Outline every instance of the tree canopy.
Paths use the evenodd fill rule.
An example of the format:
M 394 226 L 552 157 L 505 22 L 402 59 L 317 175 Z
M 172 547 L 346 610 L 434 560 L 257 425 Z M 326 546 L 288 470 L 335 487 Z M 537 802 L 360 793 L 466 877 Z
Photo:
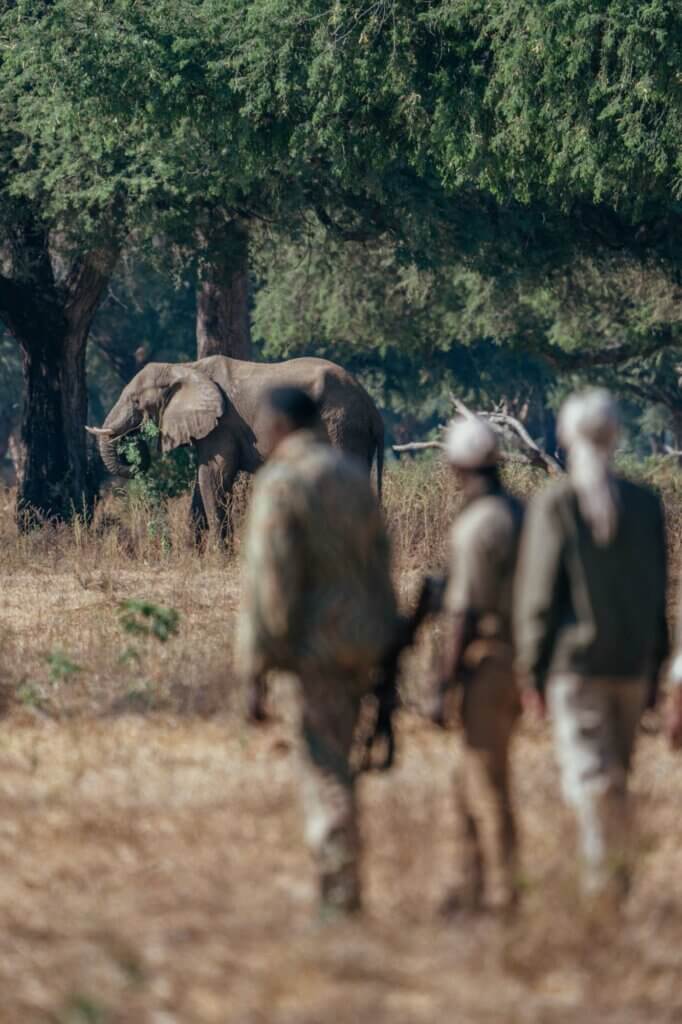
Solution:
M 98 379 L 108 365 L 124 379 L 134 370 L 141 345 L 133 335 L 149 312 L 146 335 L 168 330 L 167 352 L 188 353 L 194 274 L 202 282 L 197 299 L 199 351 L 215 351 L 215 325 L 247 334 L 251 301 L 257 341 L 266 355 L 325 351 L 371 375 L 399 416 L 415 405 L 409 389 L 422 394 L 428 423 L 439 416 L 439 396 L 455 383 L 544 408 L 575 374 L 612 380 L 641 403 L 662 404 L 676 423 L 682 204 L 680 139 L 682 11 L 669 0 L 550 0 L 378 0 L 52 0 L 22 0 L 0 4 L 0 317 L 21 345 L 24 370 L 24 439 L 28 469 L 20 500 L 48 514 L 66 514 L 89 484 L 84 439 L 86 342 L 99 304 L 109 295 L 95 323 L 90 363 Z M 182 340 L 164 315 L 181 301 Z M 100 404 L 111 385 L 89 393 Z M 122 251 L 126 266 L 110 285 Z

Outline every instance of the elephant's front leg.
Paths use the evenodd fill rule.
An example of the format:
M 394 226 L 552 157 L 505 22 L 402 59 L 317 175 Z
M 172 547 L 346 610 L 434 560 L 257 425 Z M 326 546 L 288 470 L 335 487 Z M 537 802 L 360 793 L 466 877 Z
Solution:
M 229 545 L 231 538 L 230 491 L 232 480 L 226 480 L 223 466 L 212 460 L 207 464 L 200 464 L 198 470 L 197 485 L 204 511 L 205 522 L 210 535 L 216 538 L 224 545 Z
M 209 436 L 196 443 L 196 448 L 198 464 L 197 489 L 203 508 L 206 525 L 210 535 L 227 546 L 231 540 L 231 490 L 240 465 L 239 449 L 228 422 L 221 422 Z
M 212 463 L 200 465 L 197 477 L 197 484 L 204 509 L 204 518 L 210 536 L 215 538 L 224 543 L 229 541 L 229 518 L 227 514 L 222 475 L 220 468 Z

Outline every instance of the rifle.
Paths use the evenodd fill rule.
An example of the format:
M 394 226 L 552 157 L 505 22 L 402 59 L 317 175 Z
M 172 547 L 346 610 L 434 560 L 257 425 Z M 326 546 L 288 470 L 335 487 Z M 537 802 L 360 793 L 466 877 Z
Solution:
M 377 680 L 372 695 L 376 703 L 376 712 L 373 727 L 366 736 L 360 764 L 360 771 L 387 771 L 393 766 L 395 753 L 395 739 L 393 725 L 393 716 L 400 703 L 398 691 L 398 669 L 400 657 L 406 648 L 413 645 L 418 630 L 427 617 L 441 611 L 446 583 L 446 577 L 428 575 L 424 578 L 415 609 L 410 616 L 399 617 L 394 638 L 379 666 Z M 383 756 L 376 756 L 376 750 L 381 742 L 384 747 Z

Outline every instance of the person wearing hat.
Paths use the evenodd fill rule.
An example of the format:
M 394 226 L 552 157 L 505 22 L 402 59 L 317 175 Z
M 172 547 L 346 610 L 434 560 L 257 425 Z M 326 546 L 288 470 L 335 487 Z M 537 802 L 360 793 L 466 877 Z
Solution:
M 511 639 L 511 602 L 523 506 L 502 487 L 498 466 L 499 452 L 496 434 L 486 422 L 474 416 L 455 419 L 448 428 L 445 448 L 465 503 L 451 530 L 448 582 L 444 600 L 445 639 L 439 692 L 434 718 L 439 725 L 446 726 L 451 695 L 458 693 L 463 731 L 463 752 L 455 779 L 455 805 L 459 836 L 457 844 L 460 876 L 447 908 L 453 911 L 482 909 L 486 895 L 493 905 L 502 908 L 514 905 L 517 895 L 517 835 L 510 791 L 509 747 L 520 712 L 519 692 L 514 679 Z
M 663 510 L 660 501 L 650 490 L 615 476 L 610 465 L 619 434 L 619 412 L 609 393 L 601 388 L 570 396 L 559 413 L 559 438 L 568 455 L 568 474 L 531 500 L 522 542 L 514 604 L 517 665 L 525 690 L 525 701 L 543 714 L 546 698 L 552 715 L 556 751 L 565 799 L 576 813 L 580 836 L 585 894 L 599 907 L 617 909 L 628 889 L 632 856 L 632 832 L 627 784 L 641 712 L 655 703 L 660 669 L 668 653 L 666 614 L 667 561 Z

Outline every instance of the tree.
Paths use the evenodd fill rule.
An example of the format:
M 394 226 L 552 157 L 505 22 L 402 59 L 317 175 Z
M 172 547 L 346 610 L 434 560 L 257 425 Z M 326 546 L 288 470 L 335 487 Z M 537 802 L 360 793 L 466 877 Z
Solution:
M 479 329 L 475 323 L 484 310 L 491 319 L 496 315 L 489 297 L 492 285 L 463 265 L 422 268 L 406 258 L 399 248 L 384 241 L 372 243 L 330 242 L 319 229 L 302 244 L 276 242 L 261 252 L 256 268 L 259 284 L 254 307 L 254 337 L 267 356 L 279 358 L 318 353 L 337 360 L 360 375 L 385 412 L 390 434 L 396 441 L 424 433 L 452 414 L 452 394 L 478 407 L 505 403 L 508 409 L 528 422 L 537 436 L 551 436 L 553 419 L 545 407 L 556 376 L 546 363 L 513 343 L 492 322 Z
M 202 246 L 199 262 L 200 269 L 196 300 L 196 325 L 197 359 L 212 355 L 226 355 L 234 358 L 249 359 L 253 356 L 250 327 L 250 293 L 249 228 L 237 218 L 201 233 Z
M 313 219 L 323 225 L 329 239 L 392 245 L 401 264 L 437 274 L 456 266 L 496 284 L 511 275 L 538 283 L 584 256 L 620 252 L 634 259 L 657 259 L 674 270 L 680 259 L 679 140 L 680 88 L 676 70 L 682 18 L 670 0 L 639 4 L 629 0 L 556 0 L 543 6 L 528 0 L 344 2 L 309 0 L 225 0 L 220 4 L 190 0 L 53 0 L 6 5 L 2 23 L 2 84 L 10 202 L 27 204 L 39 235 L 78 255 L 74 267 L 85 266 L 102 236 L 116 248 L 132 234 L 139 246 L 164 236 L 179 252 L 200 260 L 199 336 L 203 347 L 223 344 L 228 324 L 234 338 L 245 339 L 246 261 L 267 229 L 303 239 Z M 479 333 L 485 345 L 502 335 Z M 24 261 L 36 275 L 41 261 Z
M 90 325 L 116 259 L 115 249 L 95 249 L 74 255 L 53 247 L 47 221 L 37 222 L 32 212 L 26 211 L 6 227 L 4 272 L 0 278 L 0 316 L 21 348 L 24 388 L 21 437 L 25 458 L 18 494 L 19 518 L 36 513 L 46 517 L 69 517 L 74 510 L 88 509 L 94 495 L 88 472 L 86 446 L 83 431 L 87 407 L 85 372 L 86 343 Z
M 86 343 L 90 324 L 117 259 L 118 240 L 111 230 L 110 208 L 91 191 L 85 219 L 73 216 L 72 188 L 83 185 L 75 142 L 62 156 L 71 173 L 68 181 L 48 182 L 40 150 L 32 141 L 34 118 L 48 114 L 41 103 L 50 87 L 46 79 L 38 81 L 25 66 L 27 51 L 15 31 L 20 13 L 18 5 L 5 4 L 0 12 L 0 233 L 0 319 L 20 346 L 24 388 L 21 434 L 25 460 L 18 492 L 18 507 L 22 524 L 35 516 L 63 518 L 90 507 L 93 495 L 83 428 L 87 405 L 85 374 Z M 49 111 L 53 129 L 62 113 L 56 103 Z M 34 5 L 36 19 L 45 11 L 43 5 Z
M 414 438 L 450 412 L 452 392 L 478 408 L 501 404 L 525 422 L 550 452 L 555 446 L 553 410 L 568 389 L 589 383 L 605 383 L 631 405 L 633 398 L 643 411 L 659 405 L 667 409 L 667 429 L 676 448 L 682 402 L 678 368 L 682 363 L 682 292 L 665 266 L 602 253 L 579 261 L 538 281 L 536 272 L 524 273 L 513 265 L 487 276 L 463 263 L 422 269 L 386 243 L 330 245 L 318 232 L 302 244 L 275 243 L 262 253 L 254 315 L 254 334 L 269 355 L 277 357 L 323 352 L 360 371 L 390 414 L 392 408 Z

